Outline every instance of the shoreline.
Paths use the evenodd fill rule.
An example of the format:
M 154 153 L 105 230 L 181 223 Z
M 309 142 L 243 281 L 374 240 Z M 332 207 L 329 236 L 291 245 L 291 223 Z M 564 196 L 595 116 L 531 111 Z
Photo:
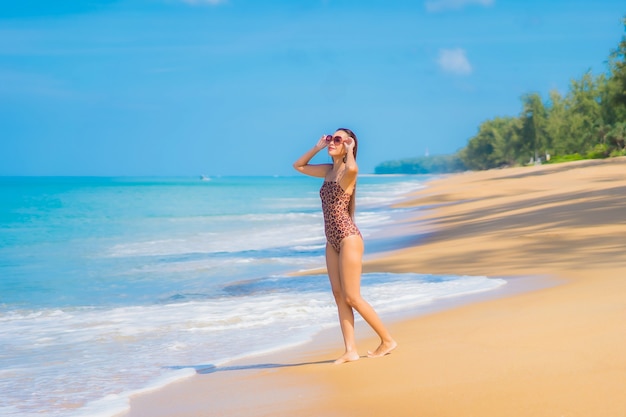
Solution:
M 331 328 L 310 344 L 262 357 L 267 367 L 254 366 L 255 359 L 220 375 L 197 375 L 159 390 L 132 398 L 129 416 L 235 415 L 323 415 L 327 416 L 376 415 L 413 415 L 417 412 L 435 416 L 490 415 L 534 416 L 553 415 L 626 415 L 626 401 L 616 394 L 626 389 L 626 360 L 618 347 L 626 345 L 626 327 L 622 323 L 626 308 L 619 295 L 625 289 L 626 248 L 623 240 L 626 230 L 626 157 L 606 160 L 459 174 L 434 180 L 404 203 L 431 207 L 412 222 L 427 223 L 435 232 L 415 238 L 416 246 L 385 253 L 364 262 L 364 272 L 412 272 L 442 274 L 537 277 L 542 283 L 557 279 L 560 285 L 480 300 L 389 323 L 389 327 L 401 343 L 397 351 L 384 358 L 337 366 L 324 366 L 341 352 L 340 333 L 330 337 Z M 376 343 L 363 327 L 356 325 L 361 351 Z
M 165 385 L 141 390 L 130 397 L 130 409 L 117 413 L 115 417 L 136 417 L 148 415 L 152 417 L 219 416 L 277 416 L 306 415 L 317 416 L 316 412 L 308 415 L 308 408 L 314 408 L 320 398 L 328 397 L 329 393 L 317 384 L 304 383 L 297 374 L 299 368 L 303 370 L 326 366 L 335 367 L 333 362 L 343 351 L 339 324 L 316 333 L 310 340 L 294 345 L 233 360 L 217 366 L 197 369 L 195 374 L 175 380 Z M 408 322 L 465 306 L 536 291 L 563 284 L 550 277 L 501 277 L 507 283 L 494 289 L 440 299 L 433 303 L 417 306 L 408 311 L 387 312 L 380 315 L 389 327 L 394 328 Z M 357 316 L 355 326 L 361 352 L 370 346 L 375 347 L 375 341 L 371 330 L 361 318 Z M 360 363 L 368 360 L 362 352 Z M 272 394 L 266 397 L 269 383 Z M 293 400 L 297 400 L 297 410 Z

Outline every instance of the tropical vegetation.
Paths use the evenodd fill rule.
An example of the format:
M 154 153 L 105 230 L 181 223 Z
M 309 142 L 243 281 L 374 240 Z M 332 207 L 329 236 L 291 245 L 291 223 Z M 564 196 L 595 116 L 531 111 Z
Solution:
M 579 79 L 573 79 L 566 94 L 562 95 L 556 90 L 551 91 L 547 100 L 535 92 L 525 94 L 521 99 L 522 109 L 518 116 L 498 117 L 485 121 L 479 126 L 477 134 L 468 140 L 467 145 L 455 154 L 415 158 L 385 162 L 376 167 L 375 173 L 434 173 L 489 169 L 501 167 L 541 163 L 548 163 L 626 155 L 626 35 L 608 57 L 608 71 L 595 77 L 589 70 Z M 622 21 L 626 30 L 626 16 Z

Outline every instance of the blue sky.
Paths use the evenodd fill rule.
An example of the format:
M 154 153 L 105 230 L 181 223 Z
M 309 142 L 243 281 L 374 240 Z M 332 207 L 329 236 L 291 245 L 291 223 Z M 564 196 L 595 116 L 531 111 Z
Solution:
M 456 152 L 475 134 L 481 121 L 498 116 L 519 114 L 521 95 L 537 91 L 545 98 L 551 89 L 566 93 L 570 80 L 591 69 L 595 75 L 606 71 L 606 57 L 625 33 L 620 19 L 626 14 L 624 1 L 400 0 L 274 0 L 22 0 L 0 2 L 0 175 L 292 175 L 291 163 L 316 142 L 320 135 L 345 126 L 353 129 L 359 137 L 359 162 L 362 173 L 372 172 L 377 164 L 390 159 Z M 328 161 L 322 154 L 315 161 Z

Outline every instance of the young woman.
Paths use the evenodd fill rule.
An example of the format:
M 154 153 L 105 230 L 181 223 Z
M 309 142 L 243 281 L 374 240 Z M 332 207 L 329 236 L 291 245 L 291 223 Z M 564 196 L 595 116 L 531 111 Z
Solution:
M 364 245 L 361 234 L 354 222 L 355 195 L 358 170 L 356 159 L 358 143 L 355 135 L 350 129 L 340 128 L 332 135 L 325 135 L 320 138 L 315 146 L 299 158 L 293 165 L 295 169 L 304 174 L 325 179 L 320 191 L 325 224 L 325 233 L 327 238 L 326 251 L 326 264 L 331 286 L 337 307 L 340 324 L 345 346 L 345 353 L 334 362 L 338 364 L 358 360 L 360 356 L 356 347 L 354 331 L 354 310 L 356 310 L 378 335 L 382 341 L 375 351 L 368 351 L 368 357 L 380 357 L 390 353 L 397 345 L 375 311 L 368 302 L 363 299 L 360 292 L 360 285 Z M 332 164 L 309 164 L 310 159 L 327 146 L 328 155 L 332 157 Z

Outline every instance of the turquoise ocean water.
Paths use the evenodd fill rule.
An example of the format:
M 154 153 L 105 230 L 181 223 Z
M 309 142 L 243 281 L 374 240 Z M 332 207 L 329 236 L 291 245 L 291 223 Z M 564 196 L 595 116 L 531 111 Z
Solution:
M 336 313 L 326 276 L 289 277 L 289 272 L 323 267 L 325 242 L 318 190 L 322 180 L 302 177 L 248 177 L 180 178 L 0 177 L 0 393 L 0 416 L 110 416 L 127 408 L 129 394 L 192 375 L 197 368 L 218 366 L 236 358 L 304 343 L 320 330 L 336 325 Z M 481 277 L 437 276 L 414 274 L 368 274 L 363 277 L 363 294 L 382 315 L 407 311 L 449 297 L 493 289 L 505 282 Z M 359 176 L 356 220 L 366 240 L 366 257 L 404 243 L 398 238 L 390 238 L 399 218 L 416 215 L 416 209 L 395 209 L 390 206 L 424 185 L 424 176 Z

